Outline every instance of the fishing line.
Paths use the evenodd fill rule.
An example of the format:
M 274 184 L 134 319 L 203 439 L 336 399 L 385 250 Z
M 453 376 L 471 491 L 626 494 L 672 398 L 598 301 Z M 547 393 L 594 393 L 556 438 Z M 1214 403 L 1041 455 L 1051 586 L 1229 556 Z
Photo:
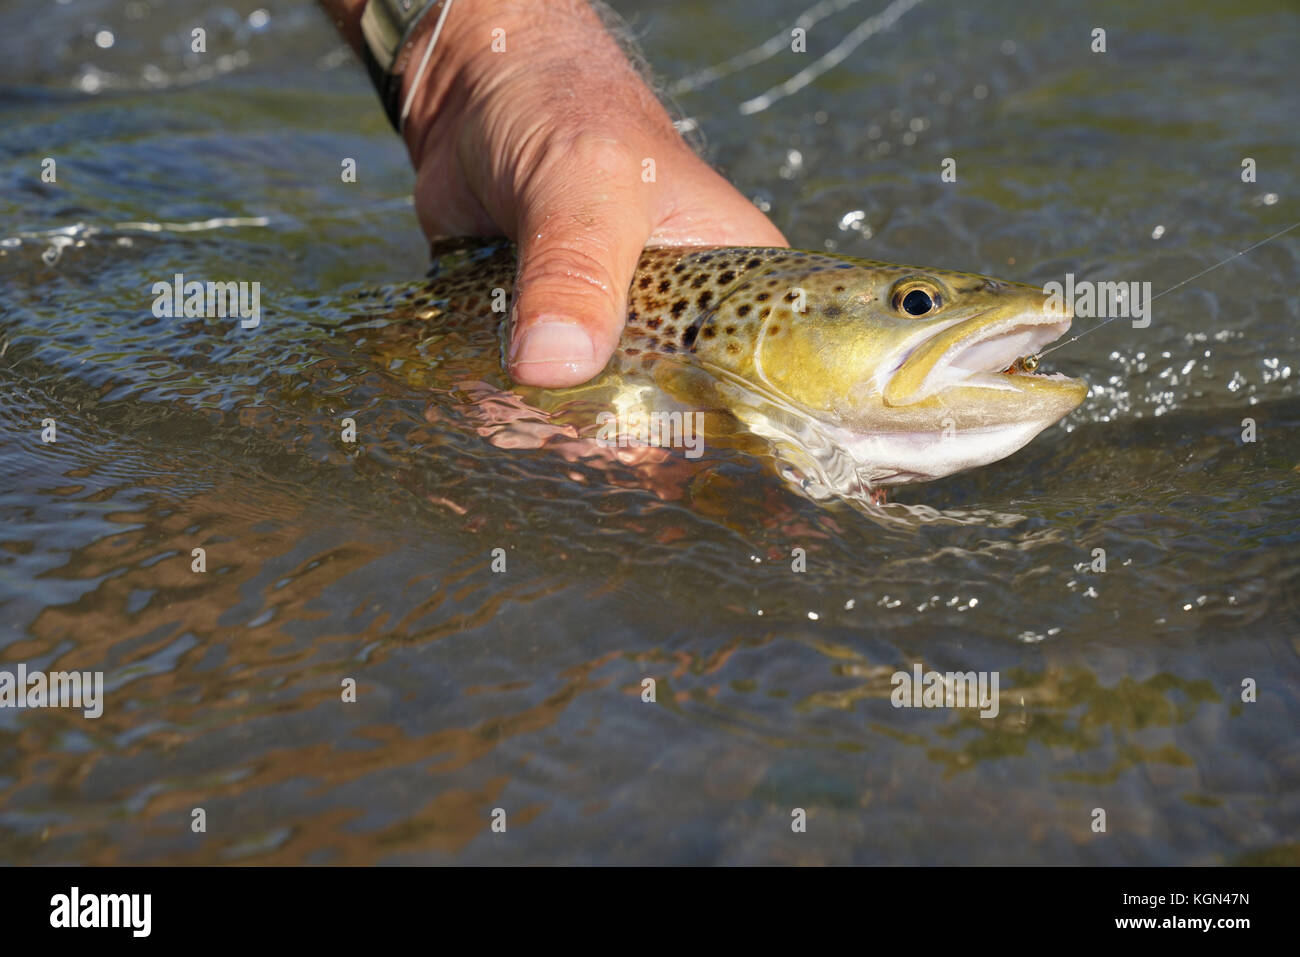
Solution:
M 723 62 L 687 75 L 669 85 L 668 94 L 673 95 L 695 90 L 746 67 L 762 62 L 785 51 L 791 42 L 789 32 L 782 31 L 761 44 L 734 56 Z M 807 30 L 823 19 L 856 4 L 861 0 L 823 0 L 803 11 L 795 20 L 792 26 Z
M 838 44 L 808 67 L 762 94 L 741 103 L 738 111 L 743 115 L 748 115 L 768 109 L 772 104 L 802 89 L 842 62 L 866 40 L 890 27 L 922 0 L 894 0 L 885 9 L 860 23 Z
M 1152 302 L 1164 295 L 1177 289 L 1251 251 L 1283 235 L 1300 226 L 1299 221 L 1262 240 L 1245 249 L 1238 252 L 1165 290 L 1151 298 Z M 1120 317 L 1112 316 L 1062 343 L 1035 355 L 1039 359 L 1065 346 L 1073 343 Z
M 739 103 L 738 110 L 742 115 L 750 115 L 767 109 L 774 103 L 802 89 L 841 63 L 859 46 L 871 37 L 889 28 L 922 0 L 894 0 L 884 8 L 861 22 L 834 47 L 806 68 L 758 96 Z M 787 49 L 790 37 L 783 32 L 765 42 L 722 63 L 687 76 L 669 85 L 665 92 L 670 96 L 694 90 L 746 67 L 762 62 Z M 807 28 L 833 14 L 856 4 L 859 0 L 824 0 L 803 12 L 795 22 L 795 26 Z M 691 116 L 676 120 L 674 124 L 679 133 L 685 134 L 700 128 L 702 116 Z

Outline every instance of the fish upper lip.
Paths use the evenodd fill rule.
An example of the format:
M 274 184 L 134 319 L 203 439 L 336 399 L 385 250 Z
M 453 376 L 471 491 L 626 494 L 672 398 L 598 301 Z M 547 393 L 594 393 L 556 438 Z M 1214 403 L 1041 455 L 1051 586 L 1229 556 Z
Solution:
M 958 365 L 957 359 L 970 358 L 970 363 L 960 366 L 974 372 L 1002 372 L 1018 358 L 1035 354 L 1045 346 L 1063 336 L 1071 326 L 1070 318 L 1047 317 L 1042 315 L 1022 314 L 986 326 L 968 340 L 963 340 L 947 350 L 931 370 Z M 991 345 L 1004 342 L 1006 348 L 986 348 Z
M 885 392 L 890 404 L 908 404 L 981 374 L 1004 372 L 1018 358 L 1034 354 L 1066 333 L 1071 325 L 1072 315 L 1056 315 L 1036 310 L 1027 310 L 999 320 L 981 323 L 987 312 L 944 326 L 910 348 L 894 365 L 886 381 Z M 915 362 L 928 363 L 928 368 L 915 371 L 912 367 Z
M 898 356 L 891 363 L 887 373 L 883 378 L 886 385 L 900 369 L 921 349 L 931 342 L 938 336 L 957 326 L 979 320 L 988 313 L 980 313 L 965 319 L 954 320 L 912 343 Z

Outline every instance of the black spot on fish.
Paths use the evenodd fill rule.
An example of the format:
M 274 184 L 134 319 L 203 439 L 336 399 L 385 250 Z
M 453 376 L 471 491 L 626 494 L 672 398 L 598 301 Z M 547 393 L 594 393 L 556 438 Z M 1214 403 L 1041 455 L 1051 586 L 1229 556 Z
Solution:
M 744 303 L 737 308 L 737 314 L 741 317 L 748 315 L 752 307 L 750 303 Z
M 688 301 L 684 299 L 680 299 L 675 302 L 671 308 L 671 312 L 674 318 L 680 318 L 683 313 L 689 305 Z
M 746 269 L 751 269 L 755 268 L 761 264 L 762 260 L 759 258 L 751 258 L 746 265 Z
M 732 282 L 735 277 L 735 272 L 729 269 L 725 271 L 718 277 L 721 284 L 727 284 Z
M 640 289 L 644 289 L 648 288 L 652 281 L 652 277 L 649 275 L 644 275 L 639 279 L 638 285 Z
M 645 324 L 648 328 L 653 330 L 659 328 L 663 321 L 661 317 L 654 317 L 647 320 Z
M 681 336 L 683 347 L 688 350 L 693 348 L 702 325 L 707 317 L 701 315 L 685 329 L 683 331 Z
M 703 290 L 700 294 L 697 300 L 697 304 L 701 310 L 707 309 L 710 302 L 713 296 L 713 292 L 710 290 Z
M 691 284 L 693 288 L 700 289 L 709 279 L 708 274 L 703 272 L 696 275 Z
M 725 333 L 730 336 L 734 336 L 738 328 L 734 325 L 729 325 L 725 327 Z
M 841 315 L 843 311 L 842 307 L 835 305 L 827 305 L 823 310 L 824 314 L 829 317 L 837 317 Z
M 770 294 L 765 292 L 763 293 L 759 293 L 755 298 L 760 302 L 765 302 L 770 298 Z
M 670 280 L 665 279 L 660 282 L 658 286 L 658 292 L 662 294 L 667 292 L 671 287 L 672 284 Z

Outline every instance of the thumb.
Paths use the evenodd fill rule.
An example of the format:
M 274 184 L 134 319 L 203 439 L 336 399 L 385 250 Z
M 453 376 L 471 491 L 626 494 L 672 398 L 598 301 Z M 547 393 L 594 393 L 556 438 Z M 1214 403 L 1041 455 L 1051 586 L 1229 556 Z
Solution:
M 627 309 L 627 293 L 639 258 L 651 231 L 648 192 L 639 177 L 639 165 L 615 145 L 612 149 L 588 151 L 558 174 L 552 169 L 533 195 L 526 195 L 518 216 L 519 269 L 516 281 L 508 362 L 510 375 L 519 383 L 553 388 L 577 385 L 590 380 L 604 368 L 621 335 Z

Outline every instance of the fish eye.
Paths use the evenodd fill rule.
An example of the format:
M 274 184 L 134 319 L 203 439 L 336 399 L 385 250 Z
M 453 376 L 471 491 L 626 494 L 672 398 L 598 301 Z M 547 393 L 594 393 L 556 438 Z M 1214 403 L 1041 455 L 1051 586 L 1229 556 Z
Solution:
M 893 303 L 895 309 L 911 317 L 921 317 L 938 310 L 942 306 L 942 301 L 938 291 L 922 285 L 911 284 L 901 288 L 894 294 Z
M 914 289 L 906 294 L 902 300 L 902 309 L 910 315 L 919 316 L 929 313 L 933 306 L 933 302 L 931 298 L 924 290 Z

